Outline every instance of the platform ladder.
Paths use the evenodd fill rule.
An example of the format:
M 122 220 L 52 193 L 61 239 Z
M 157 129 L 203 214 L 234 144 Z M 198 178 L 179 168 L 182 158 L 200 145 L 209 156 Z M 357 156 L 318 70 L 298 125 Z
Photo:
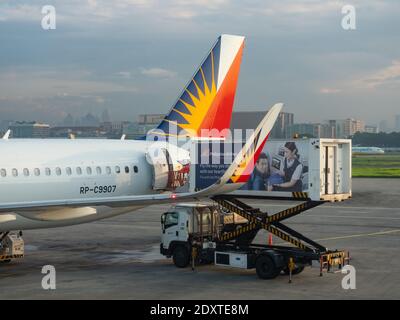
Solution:
M 212 197 L 212 200 L 222 207 L 248 220 L 247 224 L 241 226 L 234 231 L 221 233 L 219 240 L 228 242 L 228 241 L 236 239 L 241 236 L 257 231 L 262 228 L 286 242 L 291 244 L 300 249 L 311 253 L 315 253 L 319 260 L 320 266 L 320 276 L 324 270 L 330 271 L 333 266 L 338 266 L 340 270 L 345 264 L 349 262 L 349 252 L 336 250 L 332 251 L 318 243 L 287 226 L 280 222 L 297 215 L 305 211 L 318 206 L 324 203 L 323 201 L 314 201 L 308 198 L 306 193 L 294 193 L 292 198 L 284 200 L 305 201 L 295 206 L 270 215 L 266 212 L 262 212 L 259 208 L 254 208 L 239 200 L 238 197 L 231 195 L 219 195 Z M 250 197 L 258 199 L 264 199 L 267 197 Z

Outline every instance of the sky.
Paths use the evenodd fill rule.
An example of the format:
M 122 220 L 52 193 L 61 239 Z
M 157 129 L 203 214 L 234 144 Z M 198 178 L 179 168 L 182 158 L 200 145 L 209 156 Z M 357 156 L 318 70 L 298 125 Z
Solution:
M 400 111 L 400 0 L 358 0 L 266 0 L 262 1 L 238 0 L 86 0 L 29 0 L 0 0 L 0 120 L 36 120 L 54 124 L 60 122 L 69 113 L 78 118 L 89 112 L 98 115 L 107 108 L 113 120 L 135 120 L 139 113 L 167 113 L 218 36 L 223 33 L 245 35 L 246 41 L 235 104 L 235 111 L 261 111 L 278 102 L 285 103 L 284 111 L 295 113 L 295 122 L 318 122 L 330 119 L 356 118 L 365 120 L 367 124 L 375 124 L 384 119 L 391 121 Z M 56 30 L 44 30 L 41 25 L 44 15 L 41 11 L 44 5 L 52 5 L 56 10 Z M 343 5 L 353 5 L 356 13 L 356 30 L 342 29 Z

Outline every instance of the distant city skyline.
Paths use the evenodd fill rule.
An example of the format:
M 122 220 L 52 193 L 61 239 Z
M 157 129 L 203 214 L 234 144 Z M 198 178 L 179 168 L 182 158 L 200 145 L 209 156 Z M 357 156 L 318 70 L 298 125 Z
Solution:
M 400 19 L 400 3 L 396 0 L 379 1 L 371 0 L 351 0 L 357 11 L 357 29 L 346 31 L 341 26 L 343 1 L 304 0 L 238 1 L 229 0 L 171 1 L 116 0 L 112 2 L 101 0 L 79 1 L 48 0 L 45 4 L 54 5 L 57 13 L 57 29 L 45 31 L 41 27 L 41 7 L 44 2 L 37 0 L 5 0 L 0 3 L 0 114 L 1 120 L 40 120 L 54 125 L 70 114 L 75 117 L 89 113 L 98 114 L 106 107 L 114 120 L 133 120 L 144 111 L 151 113 L 167 113 L 212 43 L 222 32 L 247 36 L 235 104 L 235 111 L 264 111 L 276 102 L 286 103 L 283 111 L 296 114 L 297 122 L 320 122 L 327 119 L 363 118 L 367 124 L 374 124 L 382 120 L 392 121 L 400 108 Z M 258 106 L 249 110 L 247 106 Z
M 74 114 L 68 113 L 65 117 L 53 122 L 42 119 L 29 119 L 25 118 L 15 119 L 2 119 L 0 116 L 0 123 L 6 121 L 6 122 L 13 121 L 36 121 L 42 123 L 47 123 L 53 126 L 72 125 L 82 126 L 89 125 L 94 123 L 98 124 L 102 122 L 110 122 L 108 121 L 116 122 L 125 121 L 136 122 L 139 116 L 154 114 L 159 116 L 165 113 L 151 113 L 147 114 L 143 113 L 137 114 L 132 120 L 125 117 L 121 119 L 114 118 L 113 113 L 107 108 L 103 109 L 100 109 L 96 112 L 89 111 L 81 113 L 78 112 Z M 400 131 L 400 114 L 394 115 L 389 119 L 375 120 L 375 122 L 368 122 L 361 118 L 357 120 L 362 120 L 366 126 L 375 126 L 379 128 L 382 127 L 383 131 L 393 129 Z M 293 113 L 295 117 L 295 123 L 309 124 L 322 123 L 329 121 L 331 119 L 324 119 L 320 121 L 312 120 L 310 119 L 306 121 L 299 121 L 297 113 Z M 239 110 L 235 110 L 232 112 L 247 114 L 245 113 L 259 112 L 263 113 L 265 111 L 256 111 L 263 108 L 246 108 L 250 111 Z M 341 119 L 335 119 L 338 120 L 355 119 L 357 118 L 348 116 Z
M 104 109 L 99 116 L 89 113 L 84 116 L 75 118 L 69 114 L 61 122 L 56 125 L 51 125 L 47 124 L 42 121 L 0 121 L 0 133 L 3 134 L 10 128 L 12 138 L 66 138 L 70 137 L 85 138 L 106 138 L 119 139 L 123 135 L 129 139 L 133 139 L 140 138 L 146 135 L 149 130 L 153 130 L 164 118 L 164 114 L 141 114 L 133 121 L 112 121 L 107 109 Z M 281 112 L 271 132 L 271 139 L 289 139 L 295 137 L 336 138 L 348 138 L 359 132 L 359 133 L 400 132 L 399 128 L 389 129 L 385 120 L 383 127 L 379 128 L 379 125 L 368 125 L 361 119 L 348 118 L 346 119 L 331 119 L 320 122 L 296 122 L 294 113 Z M 230 128 L 234 130 L 247 130 L 256 127 L 260 120 L 266 114 L 261 111 L 247 112 L 237 111 L 232 113 L 232 119 Z M 396 117 L 397 122 L 400 118 Z

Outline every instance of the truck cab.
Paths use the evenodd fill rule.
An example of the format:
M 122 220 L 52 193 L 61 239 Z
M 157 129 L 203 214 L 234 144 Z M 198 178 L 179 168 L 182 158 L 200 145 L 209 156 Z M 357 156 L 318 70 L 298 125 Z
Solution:
M 175 265 L 179 267 L 186 267 L 190 261 L 191 251 L 193 243 L 200 242 L 204 245 L 212 247 L 215 239 L 217 237 L 220 223 L 219 218 L 219 212 L 217 206 L 213 205 L 197 204 L 179 204 L 171 208 L 161 216 L 161 227 L 162 231 L 160 249 L 161 254 L 173 258 Z

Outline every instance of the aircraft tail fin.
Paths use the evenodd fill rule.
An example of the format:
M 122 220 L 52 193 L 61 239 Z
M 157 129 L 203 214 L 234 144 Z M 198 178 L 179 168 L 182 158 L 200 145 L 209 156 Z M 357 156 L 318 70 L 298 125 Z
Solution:
M 202 132 L 208 131 L 215 129 L 222 133 L 224 129 L 229 129 L 242 56 L 244 45 L 244 37 L 232 35 L 221 35 L 214 44 L 204 60 L 170 111 L 155 130 L 149 132 L 150 135 L 171 136 L 182 136 L 197 137 L 202 136 Z
M 7 129 L 7 131 L 2 138 L 4 140 L 8 140 L 10 136 L 11 132 L 10 128 L 8 131 Z

